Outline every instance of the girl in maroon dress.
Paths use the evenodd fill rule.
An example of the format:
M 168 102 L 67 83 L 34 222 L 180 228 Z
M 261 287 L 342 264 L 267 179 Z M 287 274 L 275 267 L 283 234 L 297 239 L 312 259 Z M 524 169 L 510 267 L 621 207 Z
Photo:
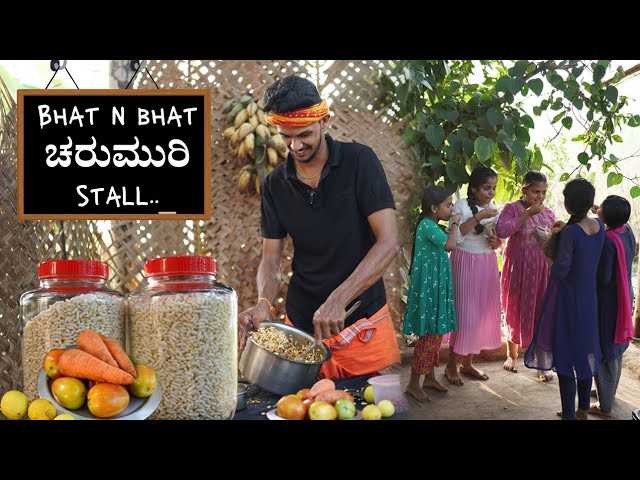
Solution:
M 547 283 L 549 267 L 540 245 L 556 220 L 553 211 L 544 205 L 547 189 L 547 180 L 544 174 L 536 171 L 529 171 L 524 175 L 521 188 L 522 196 L 520 200 L 505 205 L 497 221 L 496 230 L 498 237 L 509 239 L 503 255 L 503 267 L 501 277 L 501 301 L 507 327 L 508 348 L 506 361 L 503 366 L 505 370 L 517 372 L 517 361 L 519 345 L 525 350 L 529 345 L 533 336 L 535 321 L 538 316 L 541 302 Z M 538 371 L 539 378 L 545 382 L 553 377 L 550 372 Z

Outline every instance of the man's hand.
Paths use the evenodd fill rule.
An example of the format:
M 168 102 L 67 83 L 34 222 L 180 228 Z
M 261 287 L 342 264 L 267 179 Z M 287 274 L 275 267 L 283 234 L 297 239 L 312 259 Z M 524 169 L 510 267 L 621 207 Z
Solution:
M 269 311 L 267 303 L 263 301 L 254 306 L 240 313 L 237 318 L 238 324 L 238 337 L 239 353 L 243 352 L 247 339 L 245 333 L 245 328 L 247 324 L 251 323 L 255 329 L 259 328 L 259 325 L 269 317 Z
M 344 305 L 328 298 L 318 309 L 314 314 L 313 320 L 314 330 L 314 336 L 316 341 L 316 345 L 322 345 L 322 340 L 329 338 L 338 334 L 344 329 L 345 312 Z

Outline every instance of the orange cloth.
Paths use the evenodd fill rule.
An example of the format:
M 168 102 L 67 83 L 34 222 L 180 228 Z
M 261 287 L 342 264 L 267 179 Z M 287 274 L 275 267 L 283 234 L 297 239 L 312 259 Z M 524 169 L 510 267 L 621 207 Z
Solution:
M 267 114 L 266 119 L 269 124 L 290 127 L 304 127 L 319 121 L 330 113 L 328 106 L 323 99 L 321 103 L 305 108 L 284 113 L 276 113 L 272 111 Z
M 363 318 L 341 331 L 338 335 L 324 340 L 325 345 L 331 349 L 332 358 L 323 364 L 320 373 L 320 378 L 349 378 L 373 373 L 401 360 L 396 338 L 396 332 L 390 314 L 388 305 L 386 304 L 369 319 Z M 285 322 L 292 325 L 287 316 Z

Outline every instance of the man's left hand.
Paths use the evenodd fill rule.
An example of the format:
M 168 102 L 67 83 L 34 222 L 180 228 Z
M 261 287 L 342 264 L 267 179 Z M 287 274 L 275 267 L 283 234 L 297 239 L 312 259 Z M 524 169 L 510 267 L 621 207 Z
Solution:
M 339 334 L 344 329 L 345 309 L 343 304 L 329 299 L 321 305 L 315 313 L 313 319 L 314 331 L 314 335 L 317 345 L 321 345 L 323 340 Z

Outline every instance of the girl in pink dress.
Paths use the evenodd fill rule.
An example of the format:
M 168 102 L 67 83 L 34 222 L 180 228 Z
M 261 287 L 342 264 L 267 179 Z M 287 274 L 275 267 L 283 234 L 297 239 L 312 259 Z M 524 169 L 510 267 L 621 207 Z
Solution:
M 501 278 L 501 293 L 502 305 L 508 332 L 508 345 L 507 358 L 503 366 L 505 370 L 517 372 L 517 359 L 519 346 L 526 350 L 532 340 L 535 322 L 538 317 L 540 305 L 547 283 L 549 268 L 541 247 L 555 221 L 554 212 L 543 204 L 547 191 L 547 180 L 544 174 L 536 171 L 528 171 L 523 178 L 521 199 L 505 205 L 497 221 L 496 232 L 499 238 L 510 238 L 503 253 L 504 262 Z M 544 382 L 554 378 L 550 372 L 538 371 L 539 378 Z
M 461 215 L 457 244 L 457 248 L 450 255 L 457 325 L 457 331 L 451 334 L 449 358 L 445 371 L 445 376 L 452 385 L 463 385 L 460 373 L 482 380 L 488 380 L 488 375 L 474 366 L 472 362 L 473 356 L 483 350 L 500 348 L 501 343 L 500 320 L 500 290 L 499 275 L 495 250 L 502 244 L 495 232 L 495 220 L 498 210 L 492 200 L 495 195 L 498 178 L 495 170 L 479 165 L 471 173 L 466 199 L 459 200 L 454 206 L 453 213 Z M 462 364 L 458 372 L 457 361 L 460 356 Z

